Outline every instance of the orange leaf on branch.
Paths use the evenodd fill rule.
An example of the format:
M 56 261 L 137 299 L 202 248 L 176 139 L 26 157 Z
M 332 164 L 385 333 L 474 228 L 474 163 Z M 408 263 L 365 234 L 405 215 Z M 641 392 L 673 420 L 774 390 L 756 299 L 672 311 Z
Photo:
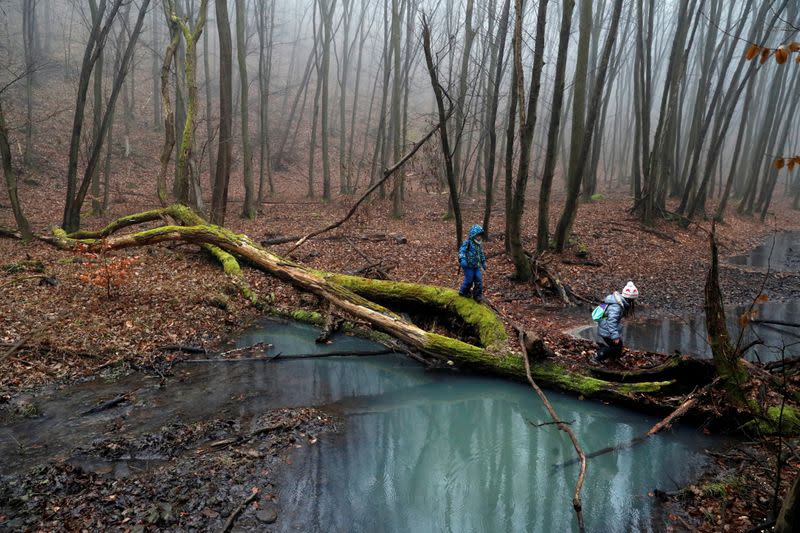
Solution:
M 746 60 L 750 61 L 751 60 L 755 58 L 759 53 L 760 52 L 760 48 L 759 46 L 755 44 L 751 44 L 748 48 L 746 52 Z

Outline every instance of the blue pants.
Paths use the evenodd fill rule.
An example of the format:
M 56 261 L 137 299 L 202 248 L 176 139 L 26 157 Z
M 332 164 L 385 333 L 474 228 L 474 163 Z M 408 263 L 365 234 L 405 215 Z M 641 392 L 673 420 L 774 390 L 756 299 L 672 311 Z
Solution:
M 473 298 L 481 298 L 483 289 L 483 274 L 480 267 L 474 268 L 468 267 L 463 269 L 464 271 L 464 280 L 459 291 L 462 296 L 469 296 L 471 290 Z

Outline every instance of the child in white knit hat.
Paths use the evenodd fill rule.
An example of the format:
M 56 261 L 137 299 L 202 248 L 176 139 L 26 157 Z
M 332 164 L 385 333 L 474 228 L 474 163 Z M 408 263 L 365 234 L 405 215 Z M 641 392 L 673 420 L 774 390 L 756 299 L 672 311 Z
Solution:
M 597 364 L 607 359 L 619 359 L 622 355 L 623 348 L 622 335 L 622 318 L 626 317 L 633 312 L 635 301 L 639 295 L 638 290 L 632 281 L 629 281 L 620 293 L 616 291 L 606 297 L 601 305 L 602 313 L 598 320 L 598 334 L 606 345 L 600 346 L 596 354 L 591 358 L 591 362 Z

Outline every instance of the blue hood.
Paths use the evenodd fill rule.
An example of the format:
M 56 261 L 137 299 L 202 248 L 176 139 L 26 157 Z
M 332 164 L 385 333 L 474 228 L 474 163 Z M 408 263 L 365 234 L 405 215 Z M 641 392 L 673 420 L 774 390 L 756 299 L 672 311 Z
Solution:
M 482 226 L 478 224 L 474 224 L 470 229 L 468 237 L 470 239 L 474 239 L 477 235 L 485 233 L 484 232 Z

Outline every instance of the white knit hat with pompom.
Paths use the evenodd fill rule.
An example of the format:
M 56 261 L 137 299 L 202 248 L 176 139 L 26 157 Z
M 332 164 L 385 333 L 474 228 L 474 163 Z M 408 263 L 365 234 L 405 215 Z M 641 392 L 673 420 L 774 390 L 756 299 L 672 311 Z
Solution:
M 627 299 L 635 299 L 639 297 L 639 292 L 637 288 L 632 281 L 629 281 L 623 289 L 622 292 L 622 296 Z

